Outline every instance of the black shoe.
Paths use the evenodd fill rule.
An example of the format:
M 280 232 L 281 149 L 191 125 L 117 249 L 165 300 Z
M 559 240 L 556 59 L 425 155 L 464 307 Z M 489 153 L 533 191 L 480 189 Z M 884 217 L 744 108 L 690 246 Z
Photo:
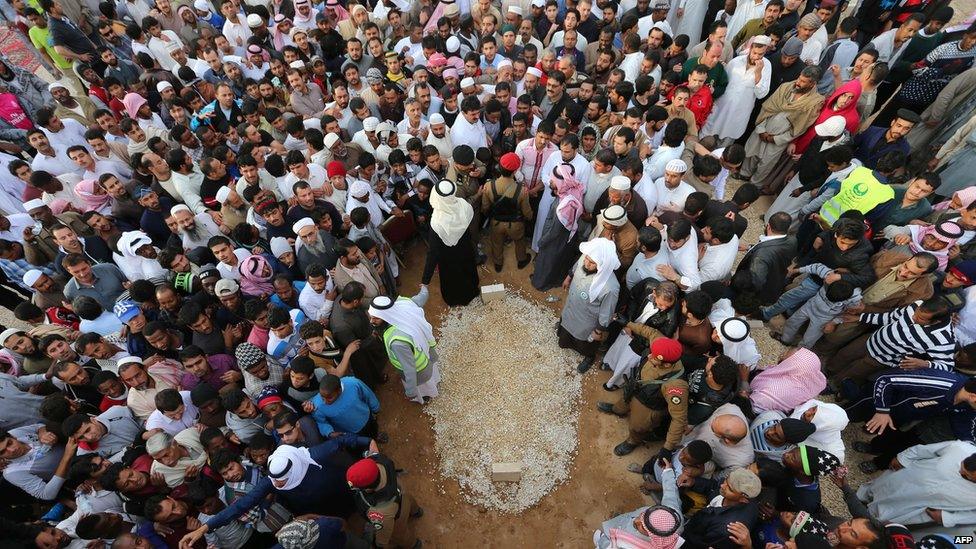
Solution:
M 852 445 L 852 449 L 857 452 L 867 454 L 876 455 L 876 452 L 872 450 L 872 448 L 869 442 L 861 441 L 854 441 Z
M 495 264 L 494 267 L 496 273 L 500 273 L 502 270 L 503 266 L 499 264 Z
M 636 444 L 629 443 L 628 441 L 624 441 L 616 446 L 612 452 L 617 456 L 624 456 L 630 454 L 633 450 L 637 448 Z
M 419 507 L 418 507 L 412 511 L 409 516 L 409 518 L 419 518 L 423 516 L 424 512 L 423 508 Z
M 421 540 L 418 539 L 412 548 L 413 549 L 421 549 L 423 545 Z
M 578 364 L 577 371 L 581 374 L 586 373 L 592 366 L 594 362 L 594 357 L 586 357 Z
M 603 385 L 603 389 L 609 392 L 617 391 L 621 388 L 617 386 L 609 386 L 608 384 L 604 383 Z
M 876 464 L 872 461 L 868 460 L 869 461 L 864 461 L 859 464 L 859 470 L 863 473 L 869 475 L 880 471 Z
M 601 401 L 597 403 L 597 409 L 604 413 L 615 415 L 619 417 L 625 417 L 627 414 L 622 414 L 615 411 L 613 404 L 606 402 Z
M 531 258 L 526 258 L 526 259 L 522 261 L 518 261 L 517 266 L 519 270 L 523 269 L 531 262 Z

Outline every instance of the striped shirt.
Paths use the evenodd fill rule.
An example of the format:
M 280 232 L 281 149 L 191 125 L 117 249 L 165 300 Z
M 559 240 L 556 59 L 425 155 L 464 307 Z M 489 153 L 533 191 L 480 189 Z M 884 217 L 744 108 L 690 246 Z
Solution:
M 781 463 L 783 454 L 795 445 L 787 444 L 783 446 L 775 446 L 769 443 L 765 435 L 766 430 L 778 424 L 784 416 L 779 412 L 773 412 L 770 415 L 768 412 L 760 415 L 753 423 L 750 432 L 750 437 L 755 451 L 757 455 L 771 459 Z
M 860 322 L 867 324 L 882 326 L 871 335 L 867 342 L 868 354 L 877 361 L 889 367 L 898 367 L 901 360 L 906 357 L 924 358 L 930 361 L 931 367 L 943 370 L 951 370 L 954 361 L 955 341 L 951 323 L 948 319 L 943 322 L 922 326 L 914 321 L 913 316 L 921 301 L 917 301 L 913 304 L 885 313 L 864 313 L 860 315 Z

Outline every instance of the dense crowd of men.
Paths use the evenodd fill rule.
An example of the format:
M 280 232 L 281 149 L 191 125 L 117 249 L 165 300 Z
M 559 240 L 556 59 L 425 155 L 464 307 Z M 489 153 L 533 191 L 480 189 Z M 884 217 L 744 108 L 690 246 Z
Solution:
M 592 535 L 596 548 L 946 548 L 976 523 L 976 190 L 976 23 L 948 26 L 955 13 L 945 0 L 738 0 L 476 0 L 367 1 L 253 0 L 10 0 L 4 11 L 56 79 L 50 83 L 0 57 L 0 301 L 18 320 L 0 334 L 0 459 L 4 488 L 1 546 L 241 548 L 420 547 L 414 522 L 424 511 L 398 481 L 399 468 L 378 446 L 388 443 L 375 390 L 393 376 L 406 399 L 422 405 L 438 395 L 439 357 L 424 307 L 432 290 L 449 306 L 467 305 L 479 294 L 482 272 L 526 269 L 532 287 L 564 299 L 557 331 L 559 345 L 580 353 L 579 373 L 597 372 L 606 394 L 595 409 L 626 419 L 626 439 L 606 451 L 622 457 L 647 444 L 661 449 L 629 469 L 653 504 L 606 521 Z M 752 331 L 763 325 L 789 349 L 781 356 L 762 356 Z M 849 513 L 825 507 L 820 486 L 827 478 L 841 489 Z M 401 268 L 422 270 L 416 295 L 401 296 Z M 851 439 L 857 468 L 871 479 L 851 487 L 845 465 Z M 509 241 L 517 264 L 505 267 Z

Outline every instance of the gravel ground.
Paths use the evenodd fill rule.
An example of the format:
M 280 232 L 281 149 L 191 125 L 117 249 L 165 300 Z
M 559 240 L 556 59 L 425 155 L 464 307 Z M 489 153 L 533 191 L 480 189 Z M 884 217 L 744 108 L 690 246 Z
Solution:
M 465 307 L 453 309 L 442 321 L 437 338 L 443 379 L 439 388 L 440 394 L 424 411 L 434 419 L 435 444 L 443 476 L 459 481 L 466 501 L 489 509 L 507 512 L 520 512 L 532 506 L 568 477 L 570 465 L 577 449 L 581 378 L 573 367 L 578 358 L 573 352 L 559 348 L 554 331 L 537 329 L 555 325 L 557 319 L 551 310 L 509 292 L 506 298 L 483 304 L 478 300 Z M 492 463 L 521 462 L 523 474 L 519 482 L 491 482 Z

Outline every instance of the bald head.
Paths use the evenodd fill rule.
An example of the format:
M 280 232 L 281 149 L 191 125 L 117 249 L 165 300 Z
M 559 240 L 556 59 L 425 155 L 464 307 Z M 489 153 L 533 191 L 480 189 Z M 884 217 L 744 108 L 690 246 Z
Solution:
M 748 434 L 748 426 L 744 420 L 736 415 L 726 414 L 715 417 L 711 424 L 711 428 L 714 434 L 721 439 L 722 443 L 730 446 L 734 445 L 743 439 Z

